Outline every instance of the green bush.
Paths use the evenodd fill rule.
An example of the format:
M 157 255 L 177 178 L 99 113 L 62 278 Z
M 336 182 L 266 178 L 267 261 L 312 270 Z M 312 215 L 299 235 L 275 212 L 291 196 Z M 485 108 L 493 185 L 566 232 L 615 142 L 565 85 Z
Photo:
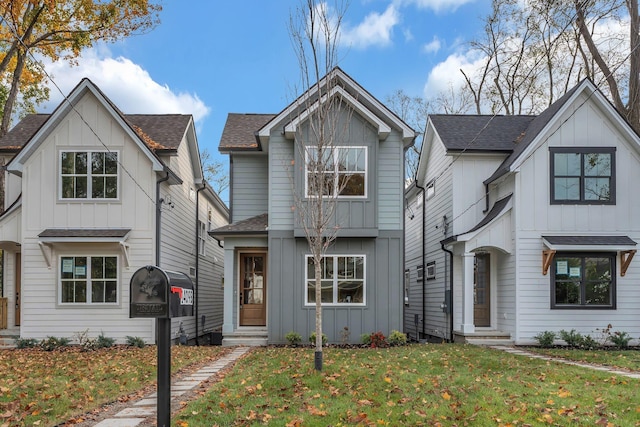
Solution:
M 391 346 L 398 346 L 405 345 L 407 342 L 407 338 L 406 334 L 403 333 L 396 330 L 392 330 L 388 338 L 388 341 Z
M 48 351 L 53 351 L 62 347 L 68 346 L 71 340 L 67 338 L 60 338 L 49 336 L 42 340 L 39 345 L 43 350 Z
M 371 334 L 362 334 L 361 337 L 361 343 L 366 346 L 370 346 L 371 344 Z
M 144 348 L 146 345 L 145 340 L 139 337 L 130 336 L 126 336 L 126 345 L 133 347 Z
M 115 339 L 110 337 L 106 337 L 102 331 L 101 334 L 95 339 L 97 347 L 100 348 L 108 348 L 112 347 L 115 343 Z
M 615 331 L 609 335 L 608 339 L 616 348 L 620 349 L 627 348 L 632 338 L 627 332 Z
M 313 345 L 315 345 L 316 335 L 315 331 L 313 332 L 311 332 L 309 338 L 309 342 Z M 327 336 L 323 333 L 322 336 L 322 343 L 323 345 L 327 344 L 328 340 Z
M 547 348 L 552 347 L 554 343 L 554 341 L 556 337 L 556 333 L 552 331 L 543 331 L 533 337 L 538 343 L 540 347 Z
M 289 345 L 296 346 L 300 344 L 302 340 L 302 338 L 300 334 L 294 331 L 291 331 L 285 335 L 285 339 L 288 341 Z
M 38 346 L 39 341 L 37 339 L 31 338 L 17 338 L 14 340 L 17 348 L 20 349 L 33 348 L 37 346 Z
M 569 347 L 575 348 L 579 348 L 589 350 L 599 347 L 598 343 L 595 339 L 588 335 L 583 335 L 575 331 L 575 329 L 568 332 L 564 330 L 559 331 L 560 338 L 566 342 Z

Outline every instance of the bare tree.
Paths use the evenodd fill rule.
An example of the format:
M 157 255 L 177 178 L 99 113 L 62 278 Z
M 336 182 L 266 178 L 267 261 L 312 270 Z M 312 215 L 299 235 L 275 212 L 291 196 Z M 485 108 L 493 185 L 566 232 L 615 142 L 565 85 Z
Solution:
M 337 197 L 349 191 L 357 191 L 358 186 L 365 183 L 352 178 L 348 164 L 359 159 L 348 159 L 352 153 L 340 146 L 348 137 L 347 132 L 352 110 L 340 94 L 336 68 L 338 61 L 338 46 L 341 22 L 347 7 L 347 2 L 337 0 L 331 10 L 328 3 L 311 0 L 303 0 L 296 12 L 290 16 L 290 33 L 301 71 L 302 96 L 297 99 L 294 114 L 305 113 L 304 123 L 297 127 L 295 135 L 295 147 L 303 164 L 298 171 L 298 176 L 303 176 L 304 189 L 293 187 L 297 225 L 304 230 L 314 267 L 313 286 L 315 293 L 309 298 L 315 300 L 315 370 L 322 370 L 323 357 L 322 294 L 323 260 L 328 249 L 337 237 L 341 221 L 336 217 Z
M 229 176 L 222 162 L 213 158 L 208 149 L 202 149 L 200 155 L 205 180 L 208 182 L 216 193 L 220 194 L 229 187 Z

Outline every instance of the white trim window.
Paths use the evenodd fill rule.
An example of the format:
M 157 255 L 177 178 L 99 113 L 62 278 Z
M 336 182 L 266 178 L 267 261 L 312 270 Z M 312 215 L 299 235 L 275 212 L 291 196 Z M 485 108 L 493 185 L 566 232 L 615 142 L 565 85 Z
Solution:
M 323 305 L 365 305 L 366 281 L 365 275 L 366 267 L 366 257 L 362 255 L 332 255 L 322 258 L 321 279 L 321 301 Z M 314 305 L 316 300 L 315 287 L 315 268 L 313 256 L 307 254 L 305 280 L 306 285 L 305 300 L 305 305 Z
M 367 198 L 367 166 L 368 152 L 366 146 L 351 147 L 327 147 L 323 149 L 321 157 L 317 147 L 308 147 L 305 151 L 305 197 L 317 197 L 321 185 L 323 197 L 346 197 Z
M 60 283 L 59 300 L 61 304 L 118 304 L 118 256 L 60 256 L 59 284 Z
M 118 198 L 119 183 L 118 164 L 118 152 L 112 151 L 60 151 L 60 186 L 59 191 L 60 199 L 94 199 L 101 200 Z
M 198 220 L 198 251 L 199 255 L 204 256 L 206 255 L 206 240 L 207 232 L 205 223 L 202 221 Z

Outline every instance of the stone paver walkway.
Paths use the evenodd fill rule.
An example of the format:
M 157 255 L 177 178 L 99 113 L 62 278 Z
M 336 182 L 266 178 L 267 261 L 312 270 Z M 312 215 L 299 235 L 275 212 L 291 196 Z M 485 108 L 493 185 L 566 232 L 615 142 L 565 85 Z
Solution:
M 587 363 L 583 363 L 560 358 L 557 358 L 530 352 L 517 348 L 505 346 L 500 346 L 490 346 L 491 348 L 526 357 L 563 363 L 569 365 L 577 366 L 600 371 L 609 372 L 614 374 L 636 379 L 640 379 L 640 373 L 637 373 L 619 370 L 606 366 L 592 365 Z
M 237 347 L 229 354 L 200 369 L 196 372 L 192 373 L 178 381 L 172 383 L 171 388 L 171 397 L 172 401 L 176 398 L 195 388 L 201 383 L 236 361 L 240 357 L 248 351 L 250 347 Z M 117 413 L 111 418 L 103 420 L 94 425 L 96 427 L 135 427 L 141 424 L 148 417 L 155 416 L 157 409 L 157 394 L 153 393 L 140 400 L 132 402 L 131 406 Z

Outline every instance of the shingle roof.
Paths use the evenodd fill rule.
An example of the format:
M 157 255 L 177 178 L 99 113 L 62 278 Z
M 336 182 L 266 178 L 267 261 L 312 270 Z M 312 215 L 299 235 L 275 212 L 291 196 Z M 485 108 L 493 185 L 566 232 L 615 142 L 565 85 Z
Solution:
M 50 229 L 46 229 L 39 234 L 38 237 L 43 238 L 70 237 L 80 237 L 103 238 L 123 238 L 132 230 L 123 228 L 111 229 L 92 229 L 88 228 L 78 229 L 71 229 L 67 228 L 63 229 L 52 228 Z
M 190 115 L 175 114 L 155 115 L 126 115 L 122 117 L 128 122 L 134 131 L 152 150 L 177 149 L 191 119 Z M 50 114 L 32 114 L 25 117 L 4 136 L 0 140 L 0 150 L 19 150 L 29 141 L 49 118 Z
M 260 234 L 268 232 L 268 214 L 266 213 L 249 218 L 209 231 L 209 234 L 213 236 L 219 236 L 241 234 L 239 235 L 248 234 Z
M 591 236 L 588 235 L 584 236 L 542 236 L 549 244 L 556 245 L 573 245 L 578 246 L 582 245 L 595 246 L 607 245 L 618 246 L 636 246 L 636 242 L 627 236 Z
M 229 113 L 224 127 L 219 146 L 219 151 L 223 152 L 237 150 L 261 150 L 256 136 L 256 132 L 260 129 L 276 116 L 275 114 L 247 114 Z
M 487 151 L 511 152 L 516 146 L 517 142 L 522 136 L 527 128 L 537 116 L 526 115 L 504 116 L 480 115 L 448 115 L 437 114 L 429 116 L 440 138 L 448 151 L 466 151 L 470 152 Z
M 475 226 L 467 232 L 472 232 L 478 230 L 488 224 L 496 218 L 502 211 L 505 207 L 511 198 L 512 194 L 497 201 L 496 201 L 491 209 L 483 219 Z

